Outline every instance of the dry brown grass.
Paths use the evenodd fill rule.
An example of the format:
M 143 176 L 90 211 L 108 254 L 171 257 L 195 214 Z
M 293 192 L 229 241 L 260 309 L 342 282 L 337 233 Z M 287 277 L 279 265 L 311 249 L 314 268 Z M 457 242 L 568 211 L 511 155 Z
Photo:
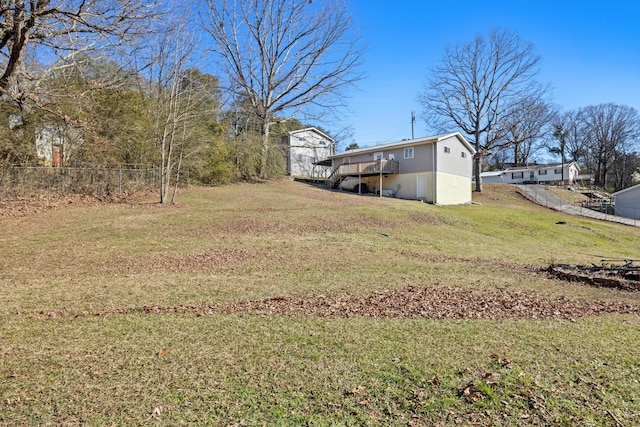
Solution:
M 285 181 L 276 183 L 192 189 L 181 194 L 175 206 L 159 206 L 152 198 L 108 203 L 68 204 L 1 218 L 0 241 L 2 248 L 0 311 L 0 425 L 124 425 L 188 423 L 218 425 L 440 425 L 486 423 L 497 425 L 614 425 L 614 417 L 629 426 L 640 421 L 640 403 L 628 396 L 640 395 L 640 363 L 636 349 L 640 336 L 638 314 L 590 314 L 573 323 L 552 310 L 545 321 L 521 314 L 512 319 L 470 320 L 475 314 L 498 312 L 498 307 L 555 307 L 546 303 L 561 301 L 582 315 L 593 307 L 618 307 L 618 312 L 631 312 L 640 305 L 640 294 L 562 282 L 541 271 L 552 262 L 598 263 L 601 258 L 638 258 L 639 229 L 570 216 L 531 204 L 507 186 L 486 186 L 476 206 L 438 207 L 411 201 L 362 197 Z M 441 319 L 405 319 L 387 313 L 422 309 L 439 297 L 442 313 Z M 340 313 L 362 312 L 358 318 L 322 318 L 322 304 Z M 261 310 L 270 304 L 282 310 Z
M 582 202 L 589 200 L 589 197 L 584 195 L 581 193 L 574 191 L 557 187 L 547 187 L 549 191 L 567 203 L 573 205 L 578 205 Z

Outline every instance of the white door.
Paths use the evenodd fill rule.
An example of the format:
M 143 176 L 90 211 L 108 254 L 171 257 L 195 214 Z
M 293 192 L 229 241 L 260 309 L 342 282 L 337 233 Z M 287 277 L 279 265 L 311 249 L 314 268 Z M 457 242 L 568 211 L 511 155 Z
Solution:
M 417 195 L 416 193 L 417 198 L 422 199 L 426 199 L 427 197 L 427 175 L 425 174 L 418 174 L 417 177 Z

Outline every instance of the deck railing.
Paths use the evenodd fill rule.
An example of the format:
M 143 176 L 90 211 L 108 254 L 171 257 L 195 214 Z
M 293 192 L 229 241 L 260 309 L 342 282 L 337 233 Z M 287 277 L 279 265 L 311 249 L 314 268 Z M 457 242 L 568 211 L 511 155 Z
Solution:
M 330 187 L 334 187 L 344 176 L 368 176 L 382 173 L 383 174 L 395 174 L 399 173 L 399 162 L 394 160 L 382 160 L 344 164 L 338 165 L 331 174 L 327 180 Z

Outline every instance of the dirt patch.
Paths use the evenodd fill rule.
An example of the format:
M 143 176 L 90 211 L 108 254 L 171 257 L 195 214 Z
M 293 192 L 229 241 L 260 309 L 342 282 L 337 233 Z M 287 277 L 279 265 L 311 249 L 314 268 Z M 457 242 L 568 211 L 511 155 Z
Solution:
M 72 316 L 79 317 L 134 313 L 195 313 L 200 315 L 215 314 L 246 314 L 294 316 L 314 316 L 330 318 L 348 318 L 369 317 L 376 318 L 481 319 L 548 319 L 569 320 L 611 313 L 640 315 L 640 305 L 616 302 L 571 300 L 563 296 L 552 299 L 541 297 L 531 292 L 518 292 L 503 290 L 479 293 L 473 291 L 450 288 L 410 286 L 402 289 L 392 290 L 361 296 L 344 294 L 330 295 L 315 295 L 303 297 L 276 297 L 263 300 L 232 303 L 217 303 L 197 305 L 163 306 L 147 306 L 140 308 L 127 308 L 92 312 L 70 313 L 63 310 L 52 312 L 40 312 L 36 315 L 49 317 L 64 316 Z

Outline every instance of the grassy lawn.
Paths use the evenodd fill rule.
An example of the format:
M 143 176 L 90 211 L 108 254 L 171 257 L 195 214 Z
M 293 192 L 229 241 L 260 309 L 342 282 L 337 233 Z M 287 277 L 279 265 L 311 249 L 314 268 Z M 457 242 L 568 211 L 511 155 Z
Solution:
M 603 259 L 640 259 L 640 228 L 570 216 L 533 205 L 506 186 L 488 184 L 469 206 L 439 207 L 413 201 L 367 197 L 329 191 L 286 180 L 278 183 L 188 189 L 173 207 L 150 202 L 73 206 L 0 220 L 0 284 L 0 425 L 456 425 L 511 425 L 628 426 L 640 424 L 640 317 L 630 314 L 610 314 L 569 320 L 518 318 L 498 320 L 483 319 L 286 316 L 192 311 L 176 313 L 148 309 L 334 294 L 366 295 L 413 286 L 468 290 L 480 294 L 494 292 L 533 292 L 545 298 L 640 305 L 640 294 L 559 281 L 541 271 L 552 262 L 598 264 Z

